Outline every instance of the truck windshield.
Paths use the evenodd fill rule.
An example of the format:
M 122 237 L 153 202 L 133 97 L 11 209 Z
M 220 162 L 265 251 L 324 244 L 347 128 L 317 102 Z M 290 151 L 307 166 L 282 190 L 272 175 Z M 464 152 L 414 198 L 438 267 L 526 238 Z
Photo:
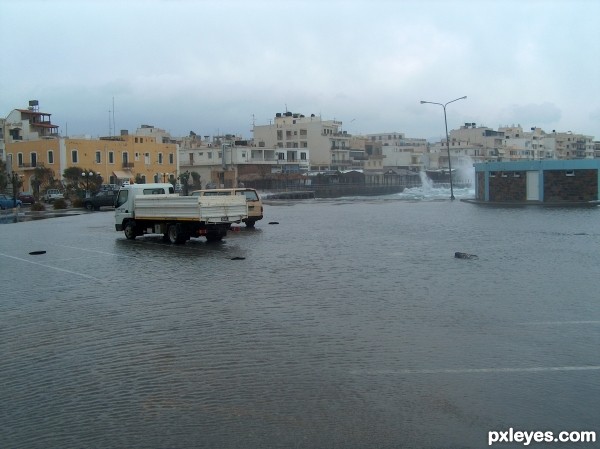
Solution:
M 128 198 L 128 190 L 120 190 L 115 202 L 115 207 L 118 207 L 126 203 Z
M 258 201 L 259 199 L 257 194 L 256 191 L 252 190 L 246 190 L 242 193 L 246 196 L 246 200 L 249 201 Z

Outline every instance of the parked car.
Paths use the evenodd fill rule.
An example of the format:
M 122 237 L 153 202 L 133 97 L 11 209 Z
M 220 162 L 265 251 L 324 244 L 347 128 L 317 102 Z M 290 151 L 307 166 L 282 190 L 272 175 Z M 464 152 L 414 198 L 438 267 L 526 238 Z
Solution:
M 23 204 L 33 204 L 35 203 L 35 199 L 32 193 L 33 192 L 20 192 L 17 198 L 21 200 Z
M 15 202 L 14 198 L 4 194 L 0 194 L 0 209 L 10 209 L 14 207 L 15 206 Z M 22 201 L 18 199 L 16 201 L 16 205 L 17 207 L 21 207 L 22 203 Z
M 64 197 L 63 193 L 58 189 L 48 189 L 44 195 L 43 197 L 43 201 L 48 203 L 52 203 L 54 201 L 58 199 L 63 199 Z
M 100 207 L 114 206 L 114 202 L 117 195 L 118 195 L 118 191 L 114 190 L 101 190 L 95 195 L 89 198 L 85 198 L 83 203 L 85 208 L 91 211 L 100 209 Z

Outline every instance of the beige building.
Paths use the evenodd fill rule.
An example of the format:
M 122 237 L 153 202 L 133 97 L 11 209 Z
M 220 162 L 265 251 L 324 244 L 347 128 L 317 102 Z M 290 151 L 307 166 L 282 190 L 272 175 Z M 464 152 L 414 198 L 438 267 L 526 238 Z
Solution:
M 180 157 L 180 172 L 197 173 L 200 177 L 200 182 L 204 186 L 208 183 L 212 183 L 219 187 L 234 187 L 242 183 L 250 183 L 257 181 L 270 179 L 284 173 L 295 174 L 308 171 L 310 156 L 308 148 L 297 148 L 281 149 L 258 147 L 238 136 L 230 135 L 210 137 L 193 135 L 182 139 L 179 151 Z
M 136 182 L 149 182 L 162 181 L 178 177 L 178 145 L 170 140 L 166 143 L 161 133 L 154 134 L 147 132 L 154 127 L 145 126 L 140 134 L 129 135 L 127 131 L 122 131 L 120 136 L 93 138 L 88 136 L 76 137 L 64 137 L 58 135 L 58 126 L 52 124 L 50 118 L 51 114 L 38 112 L 37 103 L 28 109 L 15 109 L 10 113 L 5 121 L 3 130 L 7 167 L 9 171 L 16 171 L 23 180 L 22 190 L 32 190 L 32 181 L 36 167 L 43 166 L 53 171 L 55 179 L 62 180 L 65 168 L 78 167 L 88 172 L 92 172 L 101 175 L 105 184 L 120 184 L 124 181 Z
M 339 169 L 346 169 L 352 167 L 351 147 L 350 143 L 351 135 L 342 130 L 342 122 L 335 120 L 324 120 L 319 116 L 313 114 L 309 117 L 296 113 L 287 112 L 276 114 L 274 120 L 270 125 L 253 126 L 254 144 L 259 148 L 295 150 L 305 150 L 310 151 L 310 170 Z

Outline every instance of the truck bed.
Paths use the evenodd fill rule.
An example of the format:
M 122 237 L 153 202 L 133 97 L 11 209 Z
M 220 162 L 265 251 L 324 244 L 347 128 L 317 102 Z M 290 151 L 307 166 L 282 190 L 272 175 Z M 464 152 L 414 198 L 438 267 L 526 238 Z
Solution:
M 232 196 L 224 196 L 202 197 L 170 195 L 144 195 L 135 197 L 134 206 L 135 213 L 134 218 L 138 220 L 148 219 L 157 220 L 196 221 L 208 223 L 226 223 L 238 222 L 247 217 L 247 206 L 245 197 L 240 195 Z

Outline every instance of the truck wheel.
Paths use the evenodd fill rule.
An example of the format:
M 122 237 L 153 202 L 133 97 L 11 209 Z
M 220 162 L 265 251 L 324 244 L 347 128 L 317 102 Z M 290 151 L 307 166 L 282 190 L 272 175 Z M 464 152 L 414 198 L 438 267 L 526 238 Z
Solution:
M 93 205 L 91 205 L 93 204 L 88 202 L 86 203 L 85 204 L 85 208 L 89 211 L 93 211 L 95 209 Z
M 207 242 L 218 242 L 222 240 L 224 236 L 225 235 L 223 235 L 219 233 L 207 233 L 206 236 Z
M 176 224 L 171 224 L 168 228 L 168 235 L 169 241 L 173 244 L 180 244 L 184 243 L 187 239 L 185 233 L 182 231 L 180 226 Z
M 124 233 L 127 239 L 132 240 L 136 239 L 136 234 L 135 223 L 131 221 L 128 221 L 125 226 L 124 229 Z
M 255 221 L 253 220 L 247 220 L 245 223 L 246 227 L 249 228 L 254 228 L 255 226 Z

